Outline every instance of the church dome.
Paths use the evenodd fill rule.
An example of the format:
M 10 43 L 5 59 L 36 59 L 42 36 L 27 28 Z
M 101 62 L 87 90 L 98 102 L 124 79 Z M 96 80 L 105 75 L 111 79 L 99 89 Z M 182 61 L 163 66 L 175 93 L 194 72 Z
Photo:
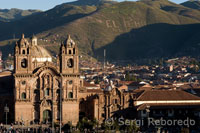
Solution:
M 37 46 L 32 46 L 31 49 L 31 53 L 29 54 L 33 56 L 33 61 L 37 60 L 39 62 L 43 62 L 48 61 L 52 62 L 52 58 L 48 51 L 44 48 L 40 46 L 36 45 Z
M 36 45 L 36 46 L 31 47 L 31 55 L 37 57 L 51 57 L 51 56 L 47 50 L 41 46 Z

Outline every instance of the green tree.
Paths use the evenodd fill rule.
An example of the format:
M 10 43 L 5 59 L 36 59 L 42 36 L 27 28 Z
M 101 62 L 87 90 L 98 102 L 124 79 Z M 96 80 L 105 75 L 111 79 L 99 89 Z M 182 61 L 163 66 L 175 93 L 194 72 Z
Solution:
M 98 123 L 98 121 L 96 119 L 92 120 L 90 120 L 86 117 L 83 118 L 77 123 L 77 127 L 80 131 L 84 131 L 84 129 L 90 129 L 90 130 L 95 128 Z

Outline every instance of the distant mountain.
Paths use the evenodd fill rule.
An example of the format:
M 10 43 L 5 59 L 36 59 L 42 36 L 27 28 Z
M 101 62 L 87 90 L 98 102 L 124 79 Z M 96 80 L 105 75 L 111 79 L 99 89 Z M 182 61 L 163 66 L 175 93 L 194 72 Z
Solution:
M 31 15 L 42 11 L 38 10 L 24 10 L 13 8 L 11 9 L 0 9 L 0 21 L 5 21 L 7 22 L 17 20 L 29 15 Z
M 95 57 L 100 60 L 103 56 L 103 49 L 105 48 L 109 51 L 108 56 L 110 60 L 115 59 L 128 59 L 130 60 L 136 57 L 138 58 L 164 56 L 171 56 L 181 54 L 195 53 L 197 55 L 200 53 L 192 51 L 197 47 L 200 41 L 199 37 L 200 11 L 189 8 L 164 0 L 144 0 L 136 2 L 123 2 L 110 4 L 106 3 L 98 5 L 93 4 L 92 5 L 86 5 L 62 4 L 50 10 L 26 17 L 19 20 L 8 23 L 4 22 L 0 22 L 0 40 L 4 42 L 5 46 L 0 47 L 3 51 L 12 52 L 10 47 L 15 45 L 7 45 L 5 44 L 6 40 L 20 37 L 23 32 L 28 38 L 34 34 L 39 38 L 39 44 L 43 45 L 54 54 L 58 53 L 60 42 L 66 38 L 67 34 L 71 34 L 72 38 L 76 41 L 81 52 L 81 54 L 86 54 Z M 11 44 L 11 40 L 7 43 Z
M 200 10 L 200 1 L 198 0 L 189 0 L 191 1 L 187 1 L 183 3 L 180 4 L 182 5 L 189 8 Z
M 158 8 L 164 11 L 169 12 L 174 14 L 178 14 L 179 15 L 188 17 L 193 18 L 199 20 L 200 20 L 200 12 L 196 10 L 190 9 L 192 8 L 184 7 L 186 6 L 176 4 L 167 0 L 142 0 L 140 1 L 146 4 L 155 8 Z
M 111 4 L 116 3 L 118 2 L 111 0 L 77 0 L 77 1 L 66 3 L 68 4 L 80 6 L 89 5 L 90 6 L 94 6 L 101 5 L 107 3 Z

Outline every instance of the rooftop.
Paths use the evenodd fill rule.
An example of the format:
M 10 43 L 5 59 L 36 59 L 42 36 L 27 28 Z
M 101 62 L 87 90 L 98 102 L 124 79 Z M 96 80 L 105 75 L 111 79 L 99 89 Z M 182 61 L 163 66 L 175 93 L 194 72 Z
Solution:
M 200 97 L 194 95 L 182 90 L 147 90 L 143 92 L 137 99 L 137 101 L 169 101 L 184 100 L 200 100 Z

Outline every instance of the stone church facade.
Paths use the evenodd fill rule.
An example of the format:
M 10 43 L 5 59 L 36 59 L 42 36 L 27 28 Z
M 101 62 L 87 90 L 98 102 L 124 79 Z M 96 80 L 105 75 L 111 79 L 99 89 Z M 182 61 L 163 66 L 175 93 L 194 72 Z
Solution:
M 80 75 L 79 68 L 79 55 L 77 46 L 70 36 L 61 44 L 59 54 L 55 62 L 47 50 L 39 45 L 36 37 L 34 36 L 27 40 L 23 35 L 16 43 L 14 51 L 14 72 L 10 72 L 9 74 L 0 75 L 0 98 L 2 99 L 0 102 L 0 107 L 3 108 L 8 105 L 10 109 L 8 116 L 9 123 L 17 122 L 18 123 L 23 123 L 27 125 L 35 123 L 37 124 L 54 122 L 58 122 L 61 120 L 63 124 L 70 122 L 75 126 L 81 118 L 86 117 L 89 119 L 96 119 L 100 123 L 113 116 L 114 112 L 122 109 L 127 106 L 127 102 L 131 93 L 123 93 L 123 90 L 113 87 L 110 89 L 87 89 L 86 85 Z M 0 122 L 5 123 L 5 113 L 0 109 Z
M 34 122 L 38 123 L 54 121 L 59 121 L 61 115 L 62 122 L 66 124 L 69 120 L 73 124 L 77 123 L 79 119 L 79 89 L 83 86 L 83 82 L 80 77 L 79 68 L 79 62 L 78 49 L 74 41 L 68 36 L 64 43 L 60 47 L 60 52 L 58 57 L 56 63 L 52 63 L 52 58 L 48 52 L 42 47 L 37 44 L 37 38 L 33 36 L 29 41 L 22 35 L 21 39 L 16 42 L 15 50 L 14 71 L 14 98 L 15 102 L 14 107 L 15 113 L 14 118 L 16 122 L 25 122 L 29 123 Z

